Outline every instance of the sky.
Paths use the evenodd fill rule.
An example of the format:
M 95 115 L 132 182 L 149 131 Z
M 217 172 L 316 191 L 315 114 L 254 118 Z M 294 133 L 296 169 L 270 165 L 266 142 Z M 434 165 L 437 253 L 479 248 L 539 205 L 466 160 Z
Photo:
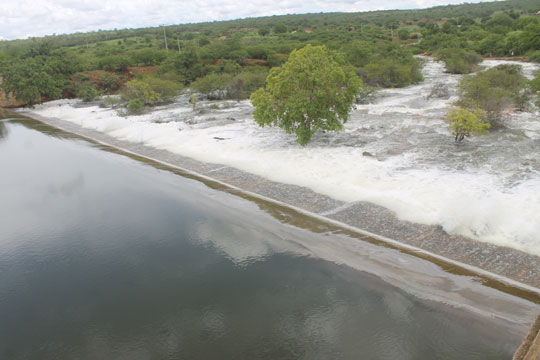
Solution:
M 251 0 L 247 1 L 231 0 L 65 0 L 0 0 L 0 39 L 13 39 L 58 34 L 103 30 L 146 27 L 208 21 L 300 13 L 339 12 L 349 12 L 379 10 L 424 8 L 439 5 L 464 3 L 465 0 L 337 0 L 279 0 L 275 1 Z

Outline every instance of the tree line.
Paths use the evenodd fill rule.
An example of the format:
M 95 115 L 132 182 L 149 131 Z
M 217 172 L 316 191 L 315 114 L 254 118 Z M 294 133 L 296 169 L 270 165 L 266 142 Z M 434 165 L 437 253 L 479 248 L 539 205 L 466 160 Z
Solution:
M 288 63 L 290 56 L 307 47 L 327 49 L 345 70 L 361 79 L 363 88 L 357 87 L 357 102 L 367 101 L 376 88 L 402 87 L 422 81 L 421 61 L 412 55 L 424 53 L 432 55 L 445 62 L 447 72 L 462 74 L 475 73 L 484 56 L 527 56 L 532 61 L 540 62 L 540 17 L 535 15 L 540 7 L 534 0 L 515 0 L 499 2 L 445 6 L 421 10 L 371 12 L 367 13 L 291 15 L 153 28 L 104 31 L 0 42 L 0 72 L 3 90 L 29 105 L 52 99 L 76 97 L 90 102 L 101 95 L 121 95 L 120 99 L 109 97 L 106 102 L 112 106 L 122 103 L 128 114 L 137 114 L 145 109 L 171 100 L 184 88 L 188 87 L 212 99 L 246 99 L 258 89 L 269 85 L 271 71 Z M 503 106 L 525 108 L 534 94 L 537 80 L 528 83 L 518 69 L 500 68 L 465 77 L 460 85 L 460 104 L 463 111 L 450 114 L 449 119 L 483 119 L 492 126 L 496 124 Z M 455 136 L 458 140 L 477 132 L 470 129 Z M 479 132 L 486 130 L 486 126 L 478 125 Z

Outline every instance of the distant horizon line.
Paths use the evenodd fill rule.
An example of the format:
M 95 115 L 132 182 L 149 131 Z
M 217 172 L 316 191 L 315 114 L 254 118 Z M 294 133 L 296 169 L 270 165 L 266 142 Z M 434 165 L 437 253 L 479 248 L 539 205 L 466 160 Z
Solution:
M 106 32 L 145 29 L 157 28 L 171 26 L 176 26 L 200 24 L 211 23 L 230 22 L 251 19 L 256 19 L 276 17 L 282 17 L 300 15 L 342 14 L 352 14 L 357 13 L 359 14 L 381 12 L 402 11 L 418 11 L 442 7 L 452 7 L 470 4 L 474 4 L 485 3 L 510 1 L 508 0 L 492 0 L 488 1 L 477 0 L 473 1 L 464 1 L 458 4 L 435 5 L 430 7 L 414 8 L 401 8 L 383 9 L 352 11 L 312 12 L 306 12 L 278 14 L 255 16 L 249 16 L 236 18 L 216 20 L 206 20 L 178 23 L 164 23 L 153 25 L 143 25 L 136 27 L 129 27 L 104 29 L 100 28 L 92 30 L 84 30 L 62 33 L 58 34 L 56 33 L 41 35 L 29 35 L 25 37 L 10 38 L 6 38 L 0 35 L 0 41 L 2 42 L 6 41 L 27 40 L 59 36 L 66 36 L 80 34 Z

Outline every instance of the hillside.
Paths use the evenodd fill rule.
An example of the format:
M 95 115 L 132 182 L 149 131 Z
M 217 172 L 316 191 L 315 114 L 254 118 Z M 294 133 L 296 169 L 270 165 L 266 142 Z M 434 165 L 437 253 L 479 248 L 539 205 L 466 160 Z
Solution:
M 459 50 L 465 53 L 475 52 L 483 56 L 529 56 L 532 61 L 540 61 L 540 17 L 535 15 L 540 9 L 538 1 L 528 0 L 442 6 L 421 10 L 378 11 L 359 13 L 329 13 L 277 16 L 170 26 L 159 28 L 130 29 L 48 36 L 22 40 L 0 41 L 0 73 L 4 79 L 2 88 L 27 104 L 65 97 L 78 97 L 90 100 L 99 95 L 116 93 L 125 87 L 128 81 L 135 79 L 139 82 L 131 85 L 147 87 L 160 95 L 155 101 L 143 100 L 144 106 L 166 101 L 183 87 L 189 86 L 209 95 L 243 99 L 263 84 L 269 69 L 285 62 L 289 53 L 308 44 L 319 45 L 341 52 L 366 85 L 373 87 L 403 87 L 421 80 L 420 63 L 411 55 L 421 53 L 439 55 L 449 49 L 452 54 Z

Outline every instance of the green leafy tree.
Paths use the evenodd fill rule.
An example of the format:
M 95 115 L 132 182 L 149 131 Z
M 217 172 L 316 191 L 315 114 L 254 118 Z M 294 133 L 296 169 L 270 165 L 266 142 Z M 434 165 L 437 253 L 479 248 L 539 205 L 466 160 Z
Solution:
M 282 33 L 286 33 L 287 31 L 287 26 L 284 24 L 278 24 L 273 27 L 274 33 L 278 33 L 278 34 Z
M 0 68 L 0 72 L 3 78 L 2 87 L 5 93 L 11 93 L 19 100 L 28 105 L 33 105 L 42 102 L 43 99 L 57 99 L 61 97 L 65 79 L 54 72 L 54 70 L 39 58 L 28 58 L 21 61 L 4 62 Z
M 86 84 L 79 84 L 76 88 L 76 96 L 81 99 L 85 102 L 89 102 L 94 100 L 95 99 L 96 99 L 99 94 L 98 90 L 97 89 L 90 85 Z
M 101 84 L 101 88 L 107 92 L 108 93 L 113 93 L 119 89 L 122 85 L 123 82 L 121 77 L 116 74 L 112 73 L 104 72 L 99 77 L 99 79 Z
M 196 48 L 191 44 L 186 44 L 182 49 L 180 53 L 177 52 L 171 53 L 158 70 L 159 73 L 165 73 L 171 71 L 183 76 L 186 82 L 192 81 L 199 77 L 201 72 L 200 64 L 198 64 L 199 56 Z
M 266 28 L 261 28 L 258 30 L 258 34 L 261 36 L 265 36 L 269 34 L 270 32 L 270 30 L 269 29 L 265 27 Z
M 398 35 L 401 40 L 405 40 L 409 39 L 410 35 L 409 29 L 403 28 L 398 31 Z
M 304 145 L 308 143 L 314 133 L 318 130 L 342 130 L 344 122 L 348 120 L 350 108 L 362 83 L 353 71 L 344 65 L 344 61 L 340 55 L 331 52 L 324 46 L 307 46 L 291 53 L 287 62 L 281 67 L 272 69 L 266 80 L 266 88 L 261 88 L 251 95 L 251 101 L 256 108 L 254 112 L 255 121 L 261 126 L 269 125 L 282 127 L 287 133 L 295 133 L 300 144 Z
M 367 65 L 370 61 L 375 52 L 375 46 L 371 43 L 366 41 L 356 40 L 351 43 L 344 45 L 341 50 L 345 53 L 348 61 L 353 65 L 357 67 L 361 67 Z
M 459 109 L 457 110 L 451 110 L 447 116 L 447 121 L 451 123 L 451 128 L 456 142 L 461 142 L 466 137 L 473 135 L 478 135 L 487 134 L 490 127 L 489 123 L 483 121 L 484 112 L 478 109 L 473 112 L 463 109 Z

